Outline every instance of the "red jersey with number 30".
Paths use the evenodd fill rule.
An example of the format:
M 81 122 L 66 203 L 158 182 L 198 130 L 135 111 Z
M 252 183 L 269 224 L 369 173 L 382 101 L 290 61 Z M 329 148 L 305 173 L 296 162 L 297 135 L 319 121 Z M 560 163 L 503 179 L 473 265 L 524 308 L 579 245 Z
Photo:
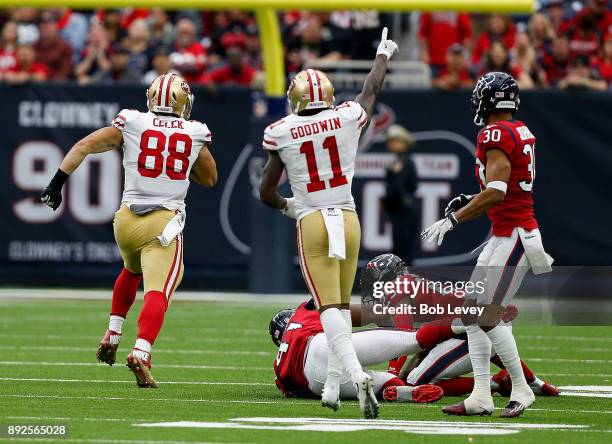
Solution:
M 274 369 L 276 376 L 276 384 L 283 394 L 288 397 L 314 397 L 309 389 L 308 382 L 304 374 L 304 363 L 309 342 L 311 337 L 323 332 L 323 328 L 313 300 L 310 300 L 301 304 L 290 319 L 282 338 L 274 364 Z
M 492 223 L 492 234 L 496 236 L 510 236 L 514 228 L 521 227 L 528 231 L 539 227 L 535 217 L 533 199 L 533 186 L 535 175 L 535 137 L 524 123 L 520 121 L 513 120 L 511 121 L 499 121 L 486 126 L 480 131 L 477 138 L 476 159 L 476 177 L 482 190 L 486 187 L 486 151 L 490 149 L 498 149 L 503 151 L 508 157 L 511 163 L 511 173 L 505 198 L 502 202 L 494 206 L 487 214 Z

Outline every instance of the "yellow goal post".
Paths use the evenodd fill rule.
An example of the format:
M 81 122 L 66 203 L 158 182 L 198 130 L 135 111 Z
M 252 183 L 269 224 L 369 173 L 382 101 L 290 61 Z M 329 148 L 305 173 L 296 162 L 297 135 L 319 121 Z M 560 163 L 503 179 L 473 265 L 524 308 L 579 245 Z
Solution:
M 277 98 L 284 96 L 286 87 L 282 38 L 278 21 L 277 10 L 310 10 L 314 11 L 374 9 L 387 12 L 416 10 L 423 11 L 456 11 L 482 13 L 532 13 L 535 8 L 535 0 L 380 0 L 376 1 L 368 0 L 126 0 L 2 0 L 0 7 L 26 7 L 49 8 L 68 7 L 78 9 L 117 8 L 133 7 L 138 8 L 148 8 L 157 7 L 171 10 L 180 9 L 220 10 L 239 9 L 255 11 L 261 42 L 263 62 L 265 73 L 265 92 L 268 97 Z

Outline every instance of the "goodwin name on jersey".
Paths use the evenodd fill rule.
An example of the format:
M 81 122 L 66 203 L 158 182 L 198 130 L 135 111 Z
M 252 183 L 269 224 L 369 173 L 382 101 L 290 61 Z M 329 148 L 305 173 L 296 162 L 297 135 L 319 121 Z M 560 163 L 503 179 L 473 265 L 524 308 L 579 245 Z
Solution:
M 184 211 L 185 207 L 184 201 L 189 185 L 189 174 L 202 148 L 211 142 L 211 134 L 206 124 L 193 120 L 187 120 L 174 116 L 157 115 L 151 112 L 144 113 L 134 110 L 122 109 L 111 124 L 122 132 L 124 141 L 123 146 L 124 151 L 123 164 L 125 171 L 125 182 L 122 203 L 129 206 L 134 205 L 160 206 L 172 210 Z
M 263 148 L 270 151 L 277 151 L 286 169 L 295 201 L 298 220 L 315 211 L 331 206 L 355 211 L 355 205 L 351 190 L 352 179 L 354 175 L 355 161 L 361 131 L 367 122 L 367 114 L 357 102 L 349 101 L 334 108 L 326 109 L 314 115 L 299 115 L 291 114 L 267 127 L 264 133 Z

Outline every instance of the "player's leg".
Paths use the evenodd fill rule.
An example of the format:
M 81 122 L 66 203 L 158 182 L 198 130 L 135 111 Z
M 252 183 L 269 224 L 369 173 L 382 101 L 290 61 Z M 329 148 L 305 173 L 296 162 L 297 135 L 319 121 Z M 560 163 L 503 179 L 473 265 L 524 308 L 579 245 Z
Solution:
M 514 417 L 519 415 L 534 402 L 535 397 L 525 378 L 515 340 L 511 330 L 500 319 L 503 307 L 510 302 L 518 290 L 529 267 L 521 240 L 516 229 L 515 229 L 511 237 L 502 238 L 494 252 L 487 268 L 487 285 L 491 290 L 491 306 L 486 308 L 485 313 L 490 310 L 493 314 L 488 318 L 480 321 L 493 346 L 512 380 L 512 391 L 509 404 L 501 414 L 502 417 Z
M 352 341 L 358 358 L 362 366 L 370 366 L 386 362 L 395 357 L 417 353 L 423 349 L 419 344 L 417 337 L 417 332 L 410 332 L 403 330 L 374 329 L 360 331 L 352 333 Z
M 141 261 L 144 283 L 144 303 L 138 319 L 138 335 L 133 349 L 129 356 L 127 365 L 135 374 L 139 387 L 157 387 L 150 371 L 151 361 L 151 349 L 163 325 L 166 311 L 170 303 L 172 295 L 182 278 L 183 270 L 183 235 L 179 234 L 166 248 L 162 246 L 156 236 L 160 235 L 166 225 L 174 215 L 172 211 L 157 210 L 142 217 L 149 242 L 144 246 L 141 252 Z
M 140 263 L 140 251 L 143 241 L 139 238 L 137 221 L 128 208 L 124 205 L 116 212 L 113 225 L 115 237 L 120 253 L 124 262 L 124 267 L 115 281 L 108 327 L 99 345 L 96 356 L 99 361 L 112 365 L 116 359 L 116 352 L 120 342 L 122 333 L 122 326 L 129 310 L 135 299 L 137 290 L 142 280 L 142 273 Z

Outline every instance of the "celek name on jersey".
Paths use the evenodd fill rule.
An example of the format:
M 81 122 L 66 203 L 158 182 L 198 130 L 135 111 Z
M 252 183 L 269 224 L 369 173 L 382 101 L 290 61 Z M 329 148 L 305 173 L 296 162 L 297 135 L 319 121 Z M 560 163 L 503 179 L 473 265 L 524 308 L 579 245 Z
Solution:
M 157 127 L 173 128 L 182 129 L 183 129 L 183 123 L 181 120 L 177 120 L 163 121 L 157 118 L 153 118 L 153 125 Z
M 521 140 L 526 140 L 535 138 L 534 136 L 529 129 L 525 126 L 521 126 L 516 128 L 516 130 L 519 134 Z
M 298 126 L 290 128 L 290 132 L 293 139 L 297 139 L 301 137 L 309 136 L 314 134 L 318 134 L 322 132 L 330 131 L 338 129 L 342 127 L 340 117 L 336 117 L 325 120 Z

